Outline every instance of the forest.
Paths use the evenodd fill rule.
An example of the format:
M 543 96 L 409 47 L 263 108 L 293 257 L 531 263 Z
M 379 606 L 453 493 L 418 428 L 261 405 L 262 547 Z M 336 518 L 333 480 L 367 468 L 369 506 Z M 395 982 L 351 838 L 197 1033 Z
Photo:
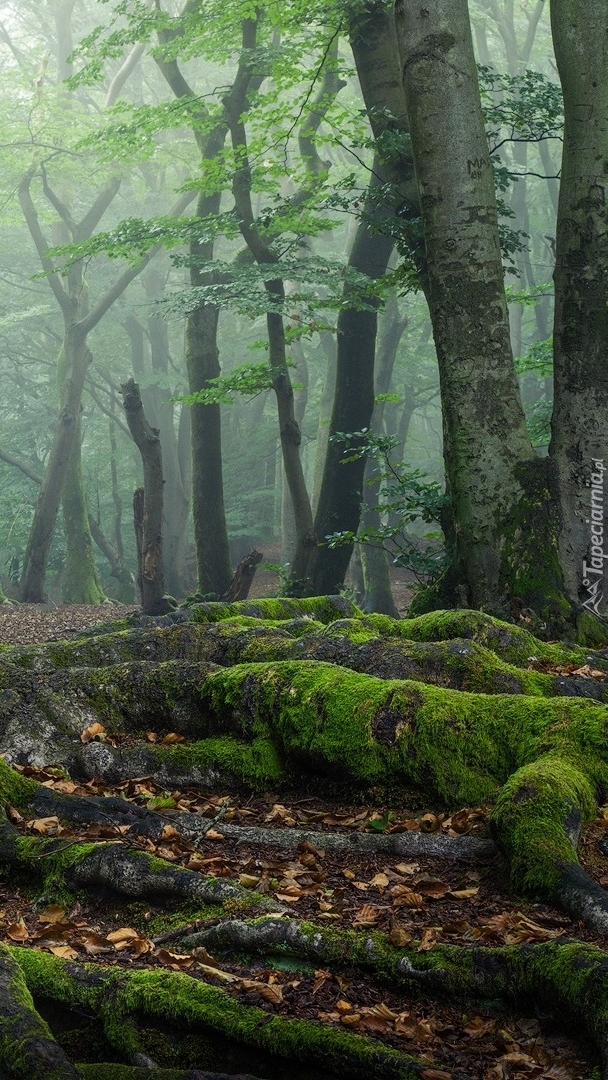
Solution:
M 608 623 L 604 491 L 608 444 L 608 5 L 592 0 L 285 0 L 5 0 L 0 5 L 1 181 L 0 446 L 0 1080 L 608 1080 Z

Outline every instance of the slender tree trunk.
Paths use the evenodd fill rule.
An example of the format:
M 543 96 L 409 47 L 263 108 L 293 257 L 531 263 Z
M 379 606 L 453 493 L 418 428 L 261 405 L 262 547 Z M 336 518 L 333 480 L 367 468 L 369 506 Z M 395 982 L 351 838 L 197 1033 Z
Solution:
M 373 379 L 377 322 L 377 309 L 371 296 L 364 298 L 370 307 L 360 308 L 361 296 L 347 286 L 344 299 L 354 306 L 341 309 L 338 320 L 336 387 L 323 477 L 314 524 L 315 543 L 300 550 L 293 564 L 290 591 L 296 594 L 320 595 L 339 592 L 352 554 L 352 545 L 344 545 L 331 549 L 323 544 L 324 538 L 337 531 L 357 531 L 360 519 L 365 458 L 343 463 L 344 444 L 331 439 L 331 435 L 340 432 L 355 432 L 369 427 L 374 403 Z M 364 220 L 359 226 L 349 260 L 350 266 L 374 280 L 386 272 L 393 246 L 393 238 L 376 231 Z M 377 179 L 373 180 L 366 203 L 365 217 L 372 216 L 377 208 L 376 193 L 380 186 L 380 168 L 376 160 L 374 170 Z
M 73 443 L 62 491 L 62 508 L 66 546 L 66 568 L 62 583 L 62 596 L 64 603 L 81 604 L 101 604 L 105 598 L 99 579 L 93 553 L 90 528 L 83 483 L 81 455 L 81 419 L 79 414 L 77 420 Z
M 162 453 L 158 429 L 151 428 L 145 417 L 138 385 L 131 379 L 121 387 L 128 426 L 141 455 L 144 477 L 143 513 L 139 513 L 134 502 L 136 536 L 140 528 L 141 536 L 138 545 L 138 563 L 140 570 L 140 583 L 142 598 L 142 608 L 145 614 L 164 614 L 171 608 L 164 595 L 164 581 L 162 563 L 163 472 L 162 467 Z
M 79 427 L 82 391 L 87 370 L 91 357 L 86 341 L 86 337 L 77 326 L 71 326 L 65 341 L 66 377 L 62 391 L 57 429 L 36 506 L 24 558 L 24 567 L 21 585 L 21 598 L 23 602 L 44 603 L 44 584 L 49 551 L 61 498 L 63 486 L 69 468 L 70 458 Z
M 417 195 L 411 151 L 407 140 L 408 126 L 393 14 L 381 0 L 371 0 L 350 15 L 349 36 L 365 103 L 377 146 L 365 215 L 374 218 L 374 231 L 361 221 L 352 249 L 350 265 L 375 279 L 385 273 L 393 246 L 397 211 L 400 230 L 414 252 L 419 244 L 412 222 L 418 219 Z M 350 432 L 369 427 L 373 408 L 373 376 L 377 312 L 358 310 L 354 307 L 342 310 L 339 317 L 336 386 L 324 473 L 315 515 L 313 544 L 304 552 L 301 566 L 294 565 L 294 577 L 305 584 L 302 591 L 312 594 L 334 592 L 341 587 L 352 550 L 348 545 L 331 550 L 324 545 L 324 537 L 336 531 L 356 531 L 359 524 L 365 461 L 342 464 L 343 449 L 331 437 L 338 432 Z M 345 288 L 345 301 L 351 299 L 350 290 Z
M 559 545 L 567 595 L 577 611 L 607 617 L 605 567 L 608 556 L 605 470 L 608 466 L 608 6 L 604 3 L 582 6 L 570 0 L 552 0 L 551 15 L 554 46 L 564 97 L 565 125 L 556 242 L 554 356 L 554 406 L 550 455 L 557 469 L 561 526 Z
M 311 499 L 313 511 L 316 511 L 323 475 L 326 457 L 331 416 L 335 391 L 337 358 L 337 348 L 334 334 L 327 330 L 321 336 L 322 346 L 327 362 L 319 411 L 319 417 L 315 453 Z
M 393 597 L 390 576 L 388 552 L 380 544 L 365 544 L 361 544 L 361 560 L 365 592 L 362 605 L 365 611 L 384 613 L 394 618 L 398 617 L 398 611 Z M 376 396 L 388 393 L 398 347 L 408 319 L 401 316 L 394 296 L 387 306 L 384 333 L 377 353 L 375 386 Z M 361 517 L 361 529 L 378 529 L 381 524 L 381 510 L 379 503 L 381 488 L 381 480 L 377 473 L 377 467 L 373 459 L 369 459 L 366 465 L 364 481 L 364 502 Z M 378 400 L 374 406 L 370 428 L 373 435 L 381 435 L 385 403 Z
M 410 0 L 398 0 L 395 10 L 427 256 L 431 318 L 439 364 L 444 423 L 444 449 L 447 483 L 454 509 L 456 537 L 452 578 L 465 586 L 468 605 L 503 612 L 507 601 L 517 596 L 539 612 L 547 623 L 568 613 L 562 590 L 545 463 L 536 457 L 528 436 L 512 359 L 498 233 L 494 185 L 482 116 L 466 0 L 430 0 L 422 10 Z

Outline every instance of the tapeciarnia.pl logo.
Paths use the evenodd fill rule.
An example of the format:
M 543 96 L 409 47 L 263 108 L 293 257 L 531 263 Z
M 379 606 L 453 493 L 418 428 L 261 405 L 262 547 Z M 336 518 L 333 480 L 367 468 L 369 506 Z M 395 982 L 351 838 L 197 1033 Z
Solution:
M 605 468 L 603 459 L 592 459 L 590 519 L 585 519 L 590 526 L 590 543 L 588 560 L 583 559 L 583 585 L 587 592 L 587 597 L 581 605 L 601 617 L 600 607 L 603 597 L 605 562 L 608 556 L 604 551 L 604 476 Z

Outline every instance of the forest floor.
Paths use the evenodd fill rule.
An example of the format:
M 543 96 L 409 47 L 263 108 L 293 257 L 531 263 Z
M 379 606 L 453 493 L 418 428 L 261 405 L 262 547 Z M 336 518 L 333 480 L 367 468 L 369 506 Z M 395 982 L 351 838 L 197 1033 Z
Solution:
M 64 840 L 116 838 L 175 863 L 255 890 L 284 905 L 290 918 L 324 921 L 328 926 L 384 930 L 396 946 L 419 940 L 418 952 L 431 951 L 439 942 L 471 946 L 576 939 L 608 948 L 607 941 L 548 905 L 522 900 L 513 893 L 499 860 L 465 863 L 422 857 L 411 859 L 324 850 L 324 832 L 365 833 L 435 832 L 446 836 L 486 835 L 486 807 L 464 808 L 449 817 L 430 808 L 340 803 L 304 789 L 287 797 L 272 792 L 252 797 L 235 792 L 160 791 L 147 776 L 112 787 L 102 782 L 74 783 L 59 771 L 26 768 L 20 770 L 50 788 L 81 795 L 114 794 L 152 810 L 158 797 L 178 809 L 213 819 L 207 835 L 195 845 L 168 830 L 161 841 L 124 836 L 124 830 L 99 822 L 82 829 L 62 825 L 57 818 L 12 819 L 30 835 L 59 836 Z M 587 1080 L 594 1065 L 573 1031 L 564 1031 L 545 1002 L 531 1001 L 526 1015 L 508 1013 L 494 1003 L 473 1012 L 456 1000 L 424 1002 L 348 969 L 338 974 L 302 962 L 247 961 L 230 951 L 213 956 L 204 949 L 185 954 L 172 946 L 171 900 L 129 903 L 110 891 L 84 894 L 68 909 L 36 900 L 36 893 L 13 887 L 4 875 L 0 880 L 0 942 L 49 950 L 61 958 L 95 961 L 130 969 L 165 966 L 222 987 L 243 1003 L 257 1005 L 269 1014 L 317 1020 L 363 1034 L 418 1058 L 423 1063 L 422 1080 Z M 109 617 L 120 617 L 133 608 L 49 607 L 0 608 L 0 644 L 18 644 L 66 638 Z M 52 1028 L 74 1061 L 100 1060 L 89 1017 L 75 1015 Z M 587 829 L 580 846 L 581 862 L 602 886 L 608 884 L 608 863 L 597 846 L 607 836 L 608 819 L 601 814 Z M 240 842 L 222 834 L 223 822 L 266 828 L 268 843 Z M 297 828 L 315 832 L 315 840 L 277 847 L 276 836 Z M 214 924 L 200 919 L 200 906 L 192 905 L 193 930 Z M 174 1067 L 188 1065 L 176 1038 Z M 286 1080 L 290 1071 L 262 1075 Z

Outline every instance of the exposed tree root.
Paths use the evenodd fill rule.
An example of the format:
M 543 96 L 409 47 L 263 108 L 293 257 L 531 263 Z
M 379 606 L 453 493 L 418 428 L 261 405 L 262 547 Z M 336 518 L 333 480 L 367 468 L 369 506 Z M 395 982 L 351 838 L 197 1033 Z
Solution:
M 20 966 L 5 946 L 0 945 L 0 1066 L 8 1071 L 17 1080 L 78 1080 L 79 1074 L 52 1036 L 48 1026 L 37 1013 Z
M 606 656 L 537 641 L 528 632 L 475 612 L 432 613 L 409 621 L 362 615 L 346 601 L 324 599 L 203 606 L 71 642 L 6 651 L 0 658 L 0 748 L 20 763 L 66 764 L 75 776 L 153 776 L 163 785 L 211 787 L 235 781 L 252 790 L 301 788 L 302 781 L 398 801 L 413 789 L 448 807 L 492 802 L 491 829 L 517 889 L 553 901 L 601 933 L 608 933 L 608 897 L 577 863 L 578 834 L 608 787 L 606 680 L 585 677 L 588 664 L 607 671 Z M 289 1020 L 238 1002 L 230 994 L 181 973 L 76 964 L 30 949 L 0 949 L 0 1078 L 89 1076 L 92 1080 L 130 1080 L 142 1074 L 160 1080 L 199 1080 L 208 1073 L 156 1068 L 137 1026 L 142 1018 L 215 1033 L 280 1059 L 295 1055 L 323 1076 L 409 1079 L 420 1076 L 424 1064 L 341 1028 Z M 287 952 L 319 965 L 365 970 L 381 981 L 421 994 L 523 1002 L 530 995 L 578 1024 L 605 1060 L 608 1046 L 608 955 L 590 946 L 563 942 L 489 949 L 436 945 L 430 952 L 393 949 L 381 934 L 336 932 L 274 916 L 253 922 L 225 922 L 183 940 L 182 945 L 258 953 Z M 129 832 L 114 844 L 25 836 L 3 814 L 0 818 L 0 861 L 39 876 L 48 897 L 83 887 L 107 886 L 132 899 L 163 893 L 237 911 L 276 905 L 247 888 L 176 866 L 137 849 L 138 837 L 160 839 L 167 824 L 196 845 L 212 822 L 193 813 L 156 814 L 117 798 L 82 798 L 46 788 L 0 762 L 0 806 L 85 824 L 96 820 Z M 490 840 L 409 833 L 383 835 L 249 828 L 221 822 L 220 829 L 230 839 L 290 847 L 306 842 L 325 849 L 411 857 L 488 858 L 496 851 Z M 129 1066 L 73 1066 L 54 1041 L 28 995 L 100 1016 L 106 1040 Z M 79 741 L 81 731 L 98 720 L 118 744 Z M 160 740 L 165 730 L 182 733 L 191 742 L 164 746 Z M 234 1067 L 264 1074 L 256 1056 Z M 158 734 L 157 744 L 136 741 L 148 729 Z M 272 655 L 273 662 L 235 663 Z
M 121 843 L 76 842 L 22 835 L 3 815 L 0 819 L 0 862 L 33 873 L 42 878 L 46 894 L 52 895 L 61 890 L 102 885 L 130 898 L 147 897 L 157 894 L 195 899 L 206 904 L 222 904 L 228 901 L 240 900 L 250 905 L 257 900 L 264 906 L 268 906 L 268 901 L 237 885 L 223 880 L 207 877 L 197 872 L 174 866 L 170 862 L 130 848 Z
M 418 989 L 425 994 L 469 1001 L 498 999 L 521 1003 L 532 997 L 536 1004 L 547 1006 L 551 1014 L 580 1025 L 585 1035 L 600 1055 L 604 1055 L 608 1042 L 608 956 L 604 951 L 592 946 L 574 942 L 547 942 L 531 945 L 467 948 L 440 944 L 428 952 L 418 952 L 416 944 L 404 949 L 392 948 L 384 934 L 349 931 L 332 931 L 317 925 L 267 917 L 250 922 L 231 920 L 183 938 L 180 946 L 191 949 L 204 946 L 218 953 L 225 949 L 264 956 L 291 955 L 333 969 L 362 968 L 384 983 Z
M 144 1052 L 135 1022 L 136 1018 L 175 1023 L 180 1029 L 202 1029 L 278 1058 L 290 1059 L 341 1075 L 379 1080 L 412 1080 L 420 1076 L 423 1066 L 410 1056 L 380 1045 L 363 1036 L 321 1024 L 281 1018 L 254 1006 L 242 1005 L 227 993 L 182 973 L 164 970 L 128 971 L 100 965 L 70 963 L 51 955 L 32 950 L 11 948 L 31 994 L 69 1008 L 87 1009 L 100 1018 L 107 1041 L 125 1057 Z
M 226 838 L 246 844 L 266 844 L 292 851 L 302 843 L 317 845 L 331 851 L 361 852 L 404 857 L 430 857 L 469 861 L 492 858 L 496 853 L 496 847 L 492 840 L 474 836 L 448 836 L 414 831 L 387 835 L 355 832 L 334 833 L 294 828 L 280 829 L 264 826 L 241 826 L 222 821 L 218 827 Z M 215 821 L 195 814 L 178 812 L 167 814 L 149 810 L 116 797 L 83 797 L 65 794 L 39 785 L 29 804 L 30 811 L 41 817 L 56 815 L 66 821 L 87 824 L 100 821 L 118 827 L 127 825 L 135 836 L 161 839 L 165 826 L 170 825 L 182 838 L 198 843 L 211 828 L 217 825 Z

